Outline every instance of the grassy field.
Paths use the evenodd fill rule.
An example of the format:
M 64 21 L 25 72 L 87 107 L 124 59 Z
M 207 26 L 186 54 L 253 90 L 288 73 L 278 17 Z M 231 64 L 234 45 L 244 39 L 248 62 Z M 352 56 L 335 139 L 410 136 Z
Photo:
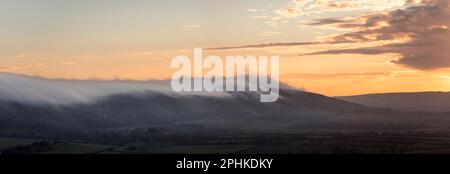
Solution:
M 52 150 L 44 153 L 45 154 L 91 154 L 103 152 L 116 147 L 112 146 L 102 145 L 96 144 L 92 144 L 72 143 L 68 143 L 66 144 L 60 144 L 55 146 L 55 149 Z M 14 147 L 18 145 L 22 145 L 33 144 L 31 143 L 42 141 L 38 139 L 13 138 L 0 138 L 0 149 L 2 149 Z
M 221 137 L 222 143 L 213 141 L 208 141 L 208 143 L 196 145 L 168 143 L 161 141 L 146 144 L 138 141 L 127 143 L 119 143 L 123 145 L 115 145 L 87 143 L 79 141 L 65 141 L 57 143 L 50 141 L 45 146 L 44 150 L 38 151 L 24 151 L 30 153 L 44 152 L 44 154 L 220 154 L 239 153 L 250 154 L 254 153 L 275 154 L 313 154 L 317 153 L 326 154 L 407 154 L 423 153 L 444 154 L 450 153 L 450 132 L 437 131 L 433 132 L 403 132 L 399 133 L 395 132 L 376 132 L 369 131 L 365 132 L 351 132 L 347 133 L 331 132 L 310 132 L 302 134 L 243 134 Z M 29 145 L 42 140 L 36 139 L 6 138 L 0 138 L 0 148 L 3 149 L 20 145 Z M 38 142 L 34 149 L 41 148 Z
M 159 154 L 184 154 L 188 152 L 192 154 L 220 154 L 235 153 L 246 149 L 250 147 L 251 146 L 237 145 L 199 145 L 195 146 L 173 146 L 165 147 L 153 148 L 146 151 L 146 153 Z
M 29 144 L 35 142 L 40 140 L 35 139 L 31 139 L 15 138 L 0 138 L 0 149 L 8 148 L 23 144 Z
M 104 151 L 106 151 L 110 148 L 114 148 L 111 146 L 95 144 L 89 144 L 73 143 L 69 143 L 67 144 L 59 145 L 54 148 L 56 149 L 43 153 L 44 154 L 93 154 L 100 153 Z
M 183 154 L 187 152 L 194 154 L 221 154 L 234 153 L 250 148 L 250 146 L 238 145 L 209 145 L 187 146 L 171 146 L 159 147 L 147 148 L 143 151 L 141 150 L 133 151 L 129 151 L 124 147 L 108 145 L 93 144 L 73 143 L 69 143 L 65 144 L 60 144 L 55 146 L 55 149 L 48 151 L 42 154 L 131 154 L 135 153 L 158 154 Z M 0 149 L 8 148 L 13 147 L 19 145 L 23 145 L 30 144 L 41 140 L 35 139 L 9 138 L 0 138 Z
M 113 151 L 104 151 L 100 153 L 103 154 L 187 154 L 221 154 L 236 153 L 247 149 L 251 147 L 252 146 L 240 145 L 172 145 L 174 146 L 157 147 L 147 148 L 144 150 L 141 149 L 133 151 L 126 150 L 126 148 L 117 148 Z

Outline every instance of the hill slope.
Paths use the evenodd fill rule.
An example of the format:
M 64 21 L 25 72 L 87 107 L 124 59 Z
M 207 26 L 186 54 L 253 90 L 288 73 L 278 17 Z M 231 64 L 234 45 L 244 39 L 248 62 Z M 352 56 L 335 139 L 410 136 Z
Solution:
M 396 93 L 374 94 L 360 95 L 356 96 L 336 97 L 339 99 L 367 106 L 374 107 L 379 107 L 390 108 L 398 110 L 411 111 L 441 112 L 450 112 L 450 92 L 418 92 L 414 93 Z

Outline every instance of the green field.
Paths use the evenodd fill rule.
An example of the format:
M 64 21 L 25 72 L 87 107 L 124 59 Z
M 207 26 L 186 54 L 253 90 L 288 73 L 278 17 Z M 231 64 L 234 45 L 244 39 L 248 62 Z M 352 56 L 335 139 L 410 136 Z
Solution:
M 110 148 L 114 148 L 114 146 L 101 145 L 97 144 L 93 144 L 73 143 L 69 143 L 65 144 L 55 145 L 55 149 L 46 152 L 43 154 L 91 154 L 98 153 L 109 150 Z M 14 147 L 19 145 L 23 145 L 32 144 L 32 143 L 42 141 L 38 139 L 13 138 L 0 138 L 0 149 L 2 149 Z
M 8 148 L 23 144 L 29 144 L 35 142 L 40 140 L 35 139 L 31 139 L 17 138 L 16 138 L 0 138 L 0 149 Z
M 147 148 L 144 150 L 140 150 L 132 151 L 126 150 L 126 147 L 117 146 L 109 145 L 91 144 L 77 143 L 68 143 L 64 144 L 56 145 L 54 150 L 48 151 L 42 154 L 131 154 L 135 153 L 158 154 L 183 154 L 187 152 L 194 154 L 219 154 L 234 153 L 250 148 L 250 146 L 236 145 L 209 145 L 187 146 L 178 145 L 176 146 L 168 146 Z M 30 144 L 41 140 L 35 139 L 7 138 L 0 138 L 0 149 L 14 147 L 18 145 L 23 145 Z
M 59 145 L 54 148 L 56 149 L 43 153 L 44 154 L 93 154 L 100 153 L 104 151 L 106 151 L 113 146 L 102 145 L 96 144 L 91 144 L 73 143 L 69 143 L 67 144 Z
M 240 151 L 244 150 L 250 147 L 251 146 L 239 145 L 195 145 L 190 146 L 172 146 L 164 147 L 152 148 L 147 150 L 146 153 L 155 154 L 184 154 L 188 152 L 188 153 L 193 154 L 219 154 L 236 153 Z

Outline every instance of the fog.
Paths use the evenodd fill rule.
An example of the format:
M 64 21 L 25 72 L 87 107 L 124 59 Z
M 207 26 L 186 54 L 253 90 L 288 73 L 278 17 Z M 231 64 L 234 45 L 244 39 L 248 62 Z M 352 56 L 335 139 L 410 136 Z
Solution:
M 110 80 L 106 81 L 98 80 L 59 80 L 28 76 L 4 73 L 0 73 L 0 100 L 31 104 L 71 105 L 69 104 L 89 103 L 97 101 L 100 98 L 117 94 L 135 94 L 137 95 L 150 92 L 155 93 L 161 93 L 175 97 L 186 96 L 194 96 L 231 97 L 236 96 L 226 92 L 174 92 L 171 87 L 169 80 L 134 81 L 116 80 Z M 283 84 L 281 84 L 280 88 L 288 89 L 289 87 Z M 240 84 L 246 82 L 239 81 L 237 77 L 235 84 Z
M 171 89 L 167 81 L 104 81 L 87 80 L 85 81 L 73 80 L 51 80 L 40 78 L 25 76 L 10 74 L 0 73 L 0 100 L 39 104 L 55 104 L 59 105 L 63 104 L 86 103 L 92 102 L 101 97 L 122 93 L 140 93 L 149 91 L 165 93 L 169 93 Z

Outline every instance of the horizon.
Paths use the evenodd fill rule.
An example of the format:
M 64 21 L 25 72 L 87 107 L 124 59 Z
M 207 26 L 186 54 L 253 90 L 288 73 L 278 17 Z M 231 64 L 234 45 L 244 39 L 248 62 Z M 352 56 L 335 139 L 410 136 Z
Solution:
M 4 74 L 6 75 L 10 75 L 22 77 L 38 79 L 38 80 L 55 81 L 61 81 L 82 82 L 101 82 L 99 83 L 106 82 L 104 83 L 113 82 L 121 82 L 128 83 L 126 82 L 135 83 L 142 83 L 144 84 L 150 82 L 167 82 L 167 87 L 170 87 L 170 78 L 164 79 L 149 79 L 145 80 L 127 79 L 114 78 L 108 79 L 100 79 L 96 78 L 86 79 L 77 79 L 55 78 L 50 78 L 39 76 L 29 75 L 23 74 L 19 74 L 0 72 L 0 75 Z M 300 88 L 298 88 L 294 86 L 290 86 L 282 81 L 280 81 L 280 85 L 290 87 L 288 88 L 294 89 L 300 91 L 311 93 L 314 93 L 334 98 L 344 97 L 355 96 L 374 95 L 385 94 L 406 94 L 411 93 L 409 94 L 420 93 L 450 93 L 450 91 L 397 91 L 382 93 L 365 93 L 352 95 L 334 96 L 330 96 L 312 91 L 310 91 Z M 215 93 L 213 92 L 208 92 L 211 93 Z M 249 75 L 244 75 L 247 76 Z

